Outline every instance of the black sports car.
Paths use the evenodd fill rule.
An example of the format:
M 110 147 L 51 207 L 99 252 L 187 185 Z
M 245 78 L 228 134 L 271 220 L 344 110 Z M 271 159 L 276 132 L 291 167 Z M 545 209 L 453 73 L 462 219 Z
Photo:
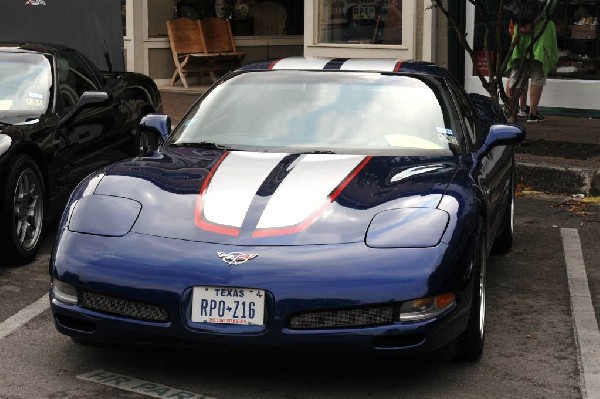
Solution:
M 206 92 L 171 133 L 168 115 L 147 115 L 142 122 L 143 128 L 164 138 L 166 143 L 151 155 L 119 162 L 90 175 L 76 188 L 64 212 L 50 264 L 52 313 L 58 330 L 80 342 L 158 343 L 238 349 L 276 349 L 364 351 L 378 353 L 417 354 L 454 346 L 461 359 L 476 360 L 482 354 L 485 326 L 486 266 L 490 250 L 508 251 L 513 241 L 514 181 L 514 147 L 526 137 L 522 126 L 508 124 L 497 104 L 483 96 L 468 96 L 445 69 L 429 63 L 382 59 L 287 58 L 273 62 L 248 65 L 227 75 Z
M 160 92 L 150 78 L 139 73 L 101 71 L 85 56 L 76 50 L 65 46 L 35 43 L 0 43 L 0 239 L 3 251 L 0 262 L 7 264 L 21 264 L 32 260 L 38 249 L 45 223 L 59 216 L 73 188 L 92 171 L 108 164 L 143 152 L 149 144 L 145 135 L 139 132 L 139 122 L 145 114 L 162 111 Z

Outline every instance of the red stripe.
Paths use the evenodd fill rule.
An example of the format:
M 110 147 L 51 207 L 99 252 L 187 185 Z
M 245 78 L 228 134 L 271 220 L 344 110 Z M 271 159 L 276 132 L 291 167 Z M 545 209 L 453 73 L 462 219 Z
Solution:
M 238 236 L 239 232 L 239 228 L 212 223 L 206 220 L 203 214 L 204 194 L 214 174 L 225 158 L 229 155 L 229 151 L 225 151 L 217 161 L 205 179 L 198 195 L 195 209 L 194 218 L 196 226 L 204 230 L 220 234 L 234 236 Z
M 402 61 L 397 61 L 393 72 L 397 72 L 401 69 Z
M 305 229 L 316 221 L 325 211 L 328 207 L 341 193 L 347 186 L 364 167 L 369 161 L 373 157 L 369 156 L 364 158 L 361 162 L 332 192 L 327 198 L 324 204 L 304 221 L 296 225 L 282 228 L 270 229 L 271 228 L 257 230 L 251 235 L 254 237 L 266 237 L 280 235 L 292 234 L 297 233 Z
M 282 58 L 278 59 L 269 64 L 268 69 L 270 70 L 274 68 L 277 63 L 281 60 L 281 59 Z

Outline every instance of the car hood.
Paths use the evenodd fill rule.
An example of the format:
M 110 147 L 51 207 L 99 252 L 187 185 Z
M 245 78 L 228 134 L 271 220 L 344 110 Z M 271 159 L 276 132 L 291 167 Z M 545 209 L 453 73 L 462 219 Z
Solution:
M 298 154 L 203 150 L 191 148 L 164 149 L 149 158 L 137 158 L 119 163 L 105 173 L 95 190 L 95 194 L 129 199 L 137 202 L 139 211 L 131 232 L 184 240 L 241 245 L 285 245 L 336 244 L 363 241 L 368 227 L 375 215 L 392 209 L 407 208 L 436 208 L 457 170 L 457 159 L 452 157 L 373 156 L 326 154 Z

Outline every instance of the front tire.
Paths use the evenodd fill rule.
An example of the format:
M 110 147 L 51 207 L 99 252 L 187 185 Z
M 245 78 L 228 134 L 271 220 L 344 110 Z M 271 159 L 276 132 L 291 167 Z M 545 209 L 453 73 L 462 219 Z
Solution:
M 4 264 L 24 264 L 33 260 L 39 250 L 44 225 L 45 211 L 45 190 L 40 170 L 35 161 L 28 155 L 18 155 L 10 164 L 7 170 L 6 178 L 0 190 L 1 194 L 0 203 L 0 240 L 6 248 L 0 261 Z
M 502 223 L 502 230 L 495 240 L 492 248 L 492 252 L 498 254 L 506 253 L 512 248 L 514 237 L 514 221 L 515 199 L 515 183 L 514 162 L 513 164 L 513 169 L 510 182 L 509 202 L 505 217 Z
M 459 336 L 456 357 L 460 360 L 472 362 L 479 360 L 482 354 L 485 336 L 486 291 L 486 273 L 488 256 L 487 251 L 487 239 L 485 233 L 485 225 L 482 217 L 480 217 L 476 241 L 476 249 L 473 254 L 471 259 L 472 265 L 472 296 L 469 319 L 467 325 L 466 330 Z

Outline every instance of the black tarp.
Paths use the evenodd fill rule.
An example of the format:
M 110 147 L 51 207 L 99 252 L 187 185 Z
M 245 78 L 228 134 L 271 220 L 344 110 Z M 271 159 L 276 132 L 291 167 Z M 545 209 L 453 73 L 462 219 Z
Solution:
M 102 70 L 108 70 L 109 66 L 104 53 L 108 52 L 113 71 L 125 71 L 121 0 L 12 0 L 3 2 L 0 11 L 0 41 L 30 41 L 62 44 L 79 50 L 89 58 Z

